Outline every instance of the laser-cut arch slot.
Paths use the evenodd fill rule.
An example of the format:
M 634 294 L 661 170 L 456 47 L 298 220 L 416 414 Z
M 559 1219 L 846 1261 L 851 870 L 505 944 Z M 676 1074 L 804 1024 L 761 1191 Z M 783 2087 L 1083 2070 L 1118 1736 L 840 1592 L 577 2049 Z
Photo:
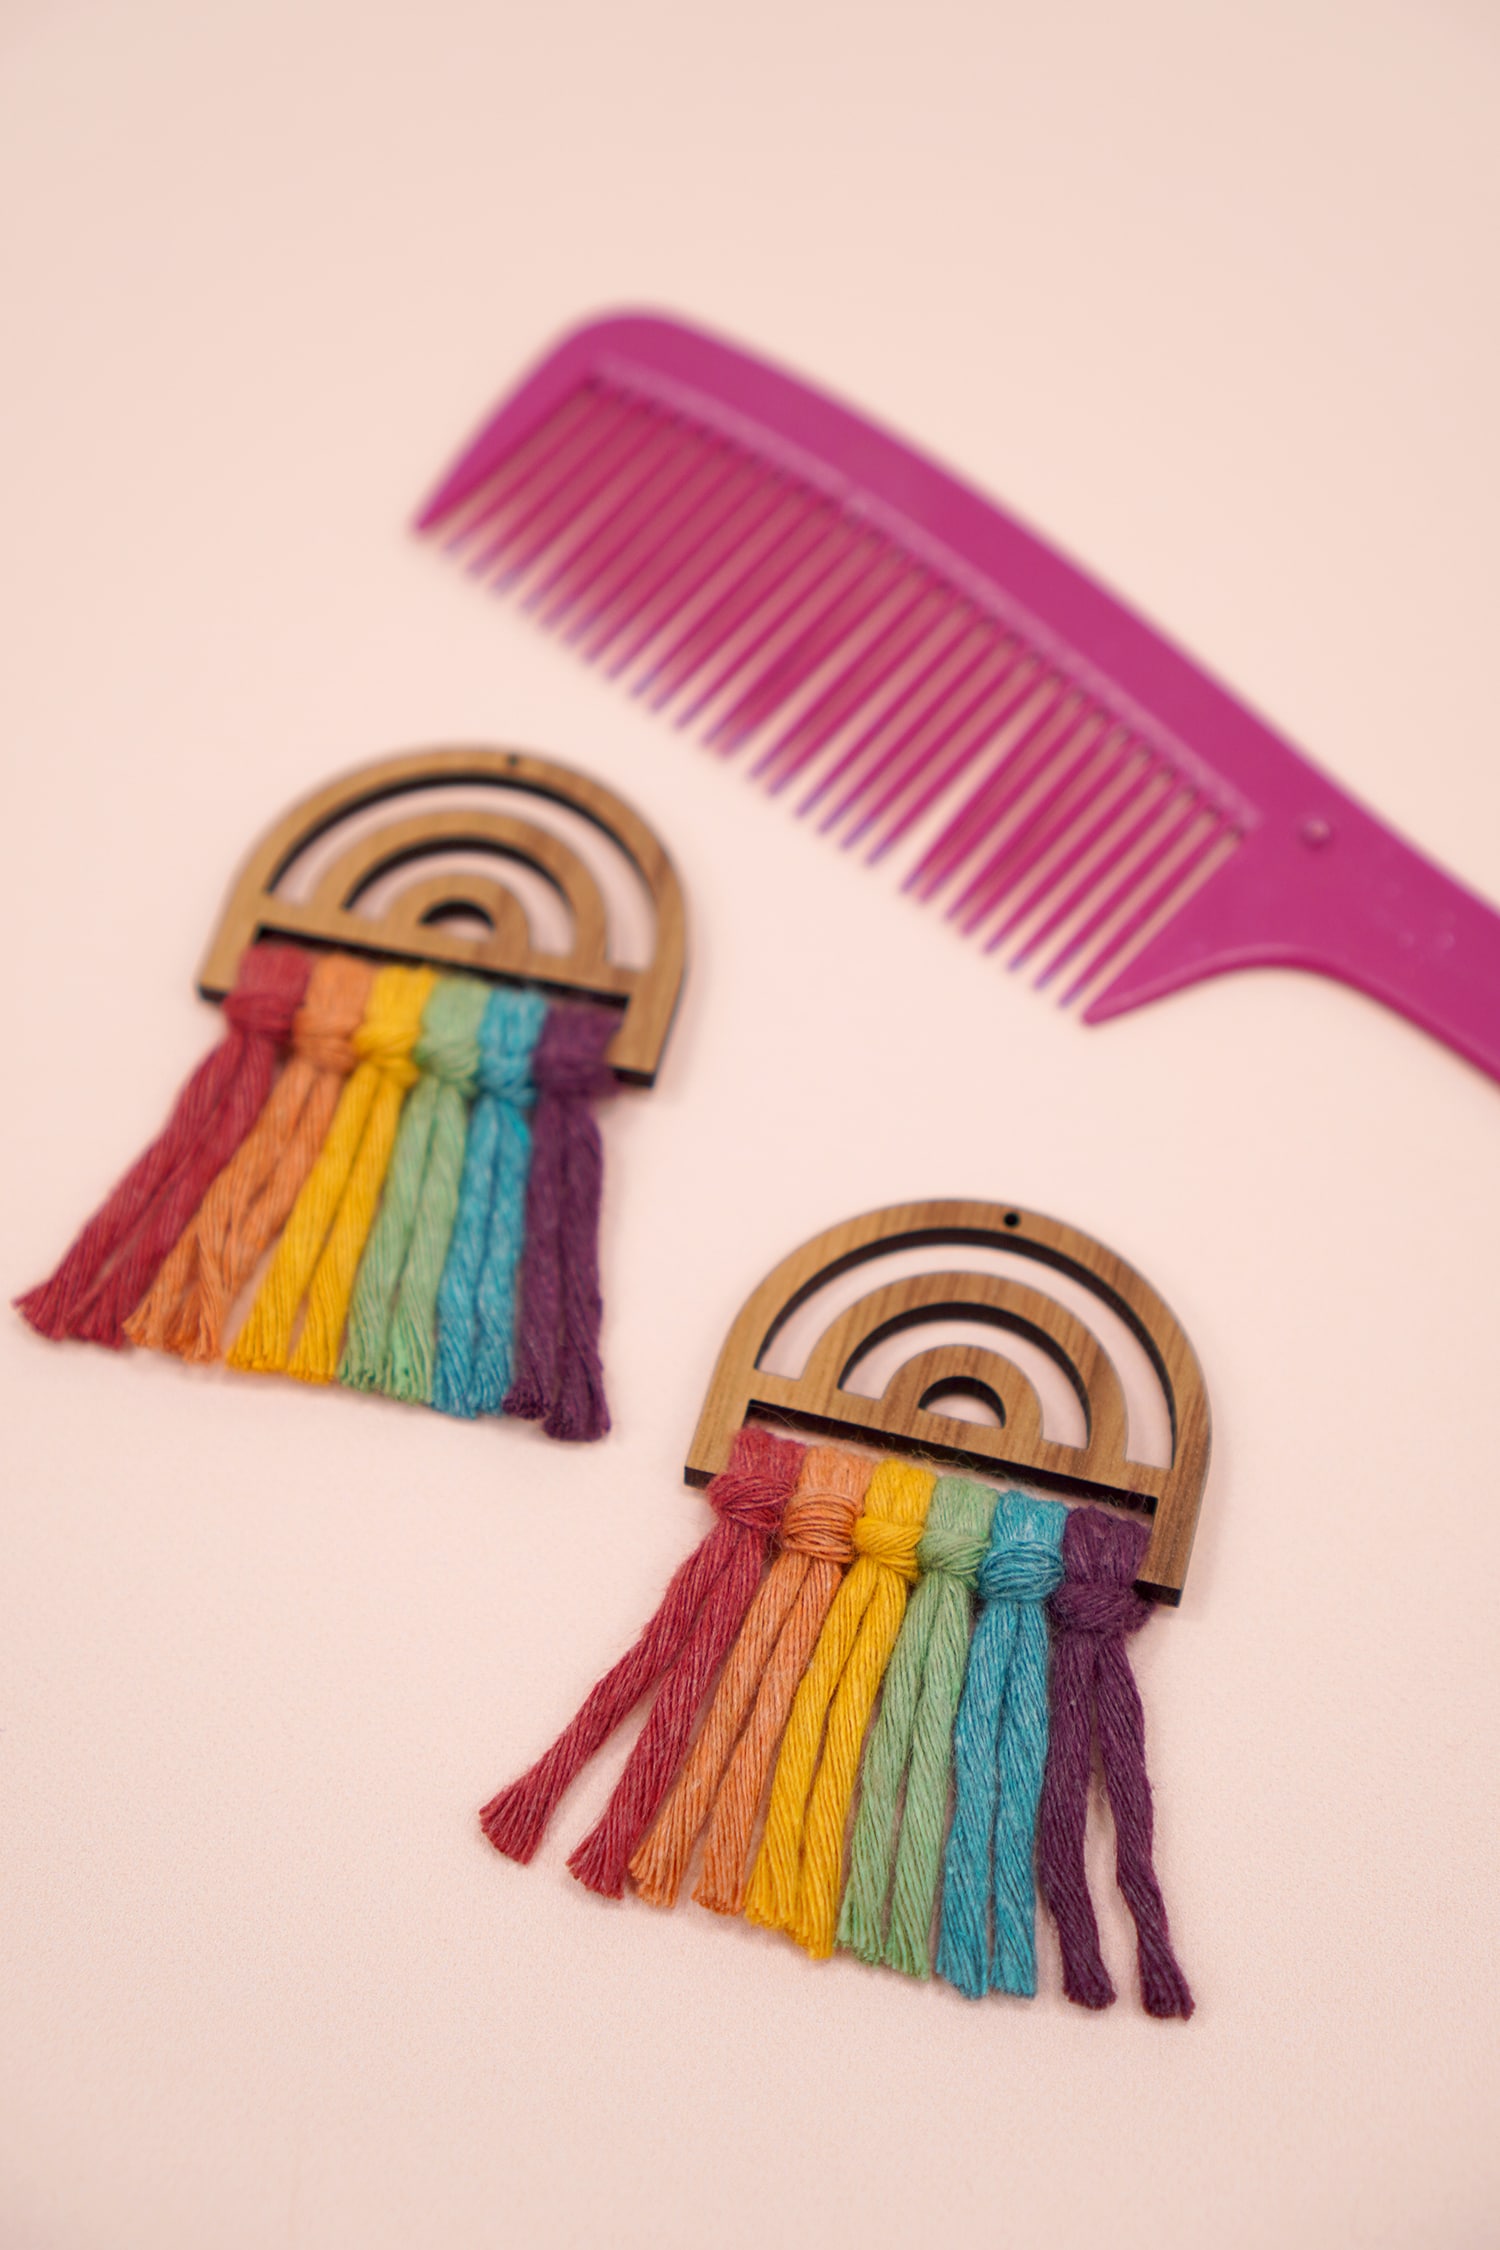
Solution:
M 1043 1435 L 1043 1421 L 1037 1392 L 1022 1370 L 999 1354 L 969 1345 L 946 1345 L 912 1355 L 893 1373 L 880 1397 L 883 1405 L 895 1418 L 923 1415 L 938 1423 L 964 1419 L 942 1414 L 931 1402 L 942 1396 L 958 1392 L 991 1405 L 996 1427 L 1007 1429 L 1015 1443 L 1036 1443 Z
M 472 919 L 478 921 L 498 944 L 519 953 L 534 942 L 524 903 L 505 885 L 469 872 L 461 876 L 436 876 L 404 886 L 388 910 L 389 921 L 414 933 Z
M 970 1402 L 983 1406 L 997 1426 L 1003 1426 L 1007 1418 L 1003 1399 L 995 1386 L 977 1371 L 972 1373 L 950 1372 L 923 1389 L 916 1403 L 923 1409 L 934 1408 L 938 1400 L 961 1397 Z M 979 1417 L 958 1417 L 962 1419 L 979 1419 Z
M 1144 1509 L 1152 1514 L 1152 1534 L 1139 1582 L 1143 1591 L 1174 1603 L 1180 1596 L 1207 1467 L 1210 1417 L 1202 1376 L 1189 1341 L 1159 1296 L 1133 1268 L 1081 1231 L 1014 1207 L 951 1202 L 892 1207 L 826 1232 L 782 1262 L 743 1307 L 721 1354 L 687 1462 L 688 1481 L 703 1482 L 725 1464 L 734 1433 L 753 1415 L 851 1438 Z M 795 1377 L 773 1373 L 762 1364 L 774 1336 L 800 1305 L 837 1275 L 897 1249 L 959 1243 L 1001 1247 L 1071 1276 L 1124 1321 L 1147 1352 L 1162 1386 L 1172 1426 L 1172 1457 L 1165 1467 L 1130 1459 L 1125 1397 L 1115 1365 L 1097 1336 L 1058 1299 L 1016 1280 L 976 1270 L 928 1272 L 893 1281 L 848 1305 L 824 1328 Z M 862 1358 L 895 1333 L 960 1318 L 1026 1337 L 1063 1370 L 1084 1411 L 1085 1439 L 1081 1446 L 1047 1438 L 1036 1387 L 1004 1354 L 975 1344 L 946 1342 L 912 1354 L 893 1371 L 878 1399 L 847 1388 Z M 963 1388 L 994 1401 L 998 1425 L 941 1413 L 930 1401 Z
M 1055 1299 L 1001 1277 L 967 1272 L 930 1274 L 891 1284 L 861 1299 L 834 1320 L 814 1348 L 800 1381 L 827 1384 L 848 1396 L 848 1378 L 862 1357 L 891 1335 L 943 1319 L 964 1317 L 1026 1336 L 1048 1354 L 1071 1384 L 1085 1417 L 1087 1450 L 1101 1477 L 1110 1466 L 1125 1474 L 1126 1410 L 1118 1375 L 1095 1335 Z M 1025 1392 L 1017 1391 L 1017 1415 L 1039 1446 L 1046 1446 L 1039 1400 L 1032 1384 L 997 1354 L 983 1354 L 989 1370 L 1008 1369 Z M 926 1388 L 944 1368 L 970 1374 L 975 1347 L 943 1343 L 918 1356 L 928 1369 Z M 920 1412 L 913 1380 L 902 1382 L 909 1360 L 888 1380 L 881 1402 L 895 1412 Z M 1053 1442 L 1051 1452 L 1078 1451 Z
M 493 944 L 480 948 L 484 965 L 516 975 L 536 975 L 549 963 L 554 973 L 596 979 L 608 976 L 606 904 L 594 875 L 568 845 L 546 831 L 506 815 L 468 809 L 395 822 L 358 840 L 325 871 L 309 903 L 293 911 L 319 917 L 363 920 L 355 911 L 361 899 L 390 871 L 419 863 L 448 847 L 481 851 L 531 867 L 545 878 L 567 906 L 573 936 L 569 951 L 561 956 L 534 946 L 524 905 L 499 882 L 489 886 L 511 899 L 524 933 L 518 959 L 506 958 L 514 949 L 511 919 L 505 916 L 505 937 L 497 930 Z M 468 871 L 454 870 L 429 877 L 420 886 L 404 885 L 378 918 L 382 932 L 401 925 L 415 931 L 431 925 L 427 918 L 433 904 L 468 904 L 477 879 Z M 414 888 L 421 888 L 428 902 L 421 921 L 411 921 L 404 905 Z
M 415 753 L 364 768 L 302 801 L 263 837 L 243 867 L 200 973 L 199 989 L 212 998 L 230 990 L 243 949 L 259 935 L 274 934 L 584 995 L 622 1010 L 608 1060 L 621 1077 L 647 1084 L 655 1077 L 680 989 L 685 948 L 681 889 L 663 846 L 636 813 L 593 780 L 545 760 L 506 750 L 462 749 Z M 521 817 L 528 797 L 565 806 L 600 830 L 637 873 L 649 898 L 654 924 L 654 950 L 644 966 L 625 965 L 610 953 L 610 908 L 594 872 L 566 839 Z M 532 869 L 566 905 L 571 935 L 564 953 L 535 944 L 525 905 L 505 882 L 461 867 L 417 875 L 371 912 L 366 896 L 395 871 L 461 849 Z M 344 821 L 412 793 L 481 785 L 509 795 L 516 809 L 432 806 L 370 826 L 320 870 L 308 898 L 288 895 L 297 860 Z M 461 925 L 477 917 L 480 933 Z

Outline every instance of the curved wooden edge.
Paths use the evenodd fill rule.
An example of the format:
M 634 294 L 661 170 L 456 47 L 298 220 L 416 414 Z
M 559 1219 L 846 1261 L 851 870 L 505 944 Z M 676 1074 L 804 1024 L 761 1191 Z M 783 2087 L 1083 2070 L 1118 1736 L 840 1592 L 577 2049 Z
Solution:
M 301 799 L 259 839 L 242 866 L 199 973 L 198 986 L 206 998 L 223 997 L 232 987 L 242 952 L 258 935 L 273 933 L 471 970 L 496 979 L 536 981 L 557 992 L 576 992 L 624 1007 L 607 1059 L 622 1080 L 653 1084 L 679 1000 L 685 962 L 685 909 L 680 882 L 663 844 L 637 812 L 590 776 L 527 752 L 477 746 L 410 752 L 361 767 Z M 529 951 L 523 964 L 512 965 L 507 947 L 397 918 L 383 935 L 383 922 L 328 905 L 322 915 L 278 896 L 277 886 L 300 854 L 341 820 L 369 807 L 422 789 L 482 784 L 554 801 L 581 814 L 618 846 L 641 876 L 651 901 L 655 925 L 652 958 L 643 970 L 589 957 L 590 945 L 582 932 L 575 961 Z M 431 817 L 434 848 L 453 844 L 455 813 L 436 811 L 400 824 L 409 839 L 396 858 L 422 856 L 421 830 Z M 593 877 L 557 838 L 548 839 L 593 885 Z M 528 852 L 516 851 L 549 873 L 549 866 Z
M 567 954 L 558 957 L 560 973 L 595 974 L 607 956 L 607 911 L 604 897 L 590 868 L 564 841 L 550 832 L 500 813 L 469 808 L 393 821 L 355 840 L 323 874 L 309 903 L 315 911 L 349 912 L 381 876 L 403 864 L 415 864 L 435 850 L 461 848 L 489 852 L 539 872 L 568 907 L 574 940 Z M 374 932 L 395 925 L 413 926 L 402 910 L 407 893 L 403 889 L 386 912 L 371 919 Z M 456 871 L 447 877 L 456 900 L 472 878 Z M 535 955 L 528 922 L 527 953 Z
M 1208 1397 L 1196 1353 L 1164 1301 L 1137 1270 L 1082 1230 L 1016 1206 L 948 1199 L 891 1206 L 829 1229 L 783 1259 L 744 1303 L 720 1354 L 686 1462 L 686 1481 L 701 1485 L 727 1463 L 734 1435 L 749 1417 L 759 1416 L 986 1471 L 1008 1470 L 1026 1479 L 1145 1509 L 1151 1513 L 1151 1537 L 1137 1584 L 1142 1593 L 1174 1605 L 1181 1597 L 1207 1473 L 1211 1439 Z M 1004 1249 L 1073 1276 L 1125 1320 L 1148 1354 L 1162 1385 L 1172 1425 L 1173 1459 L 1166 1470 L 1127 1460 L 1120 1445 L 1089 1459 L 1089 1448 L 1016 1444 L 1022 1432 L 959 1421 L 915 1406 L 893 1377 L 885 1398 L 872 1401 L 838 1387 L 852 1357 L 846 1339 L 890 1323 L 914 1327 L 962 1308 L 1031 1330 L 1016 1299 L 1035 1294 L 982 1272 L 917 1276 L 875 1292 L 834 1318 L 797 1379 L 772 1375 L 759 1366 L 765 1351 L 787 1319 L 822 1286 L 853 1268 L 900 1249 L 957 1244 Z M 1074 1374 L 1075 1390 L 1088 1397 L 1090 1375 L 1106 1398 L 1119 1379 L 1093 1332 L 1085 1330 L 1094 1358 Z M 1079 1323 L 1060 1304 L 1053 1345 Z
M 943 1392 L 960 1392 L 987 1402 L 999 1415 L 996 1438 L 1004 1431 L 1008 1443 L 1030 1450 L 1042 1445 L 1044 1435 L 1040 1401 L 1032 1382 L 1014 1362 L 974 1344 L 941 1345 L 913 1355 L 894 1371 L 882 1395 L 882 1407 L 898 1427 L 908 1416 L 924 1413 L 933 1425 L 942 1425 L 939 1441 L 960 1442 L 972 1425 L 966 1419 L 943 1414 L 929 1402 Z
M 530 957 L 530 927 L 523 907 L 513 891 L 501 882 L 466 872 L 462 875 L 440 874 L 404 885 L 398 898 L 382 918 L 383 928 L 399 937 L 406 932 L 415 940 L 420 931 L 422 940 L 452 917 L 476 916 L 488 926 L 490 937 L 476 941 L 483 952 L 492 953 L 498 965 L 520 964 Z
M 845 1389 L 853 1365 L 875 1344 L 904 1329 L 947 1318 L 976 1318 L 1025 1336 L 1041 1346 L 1068 1377 L 1084 1409 L 1088 1435 L 1079 1449 L 1079 1472 L 1104 1485 L 1117 1480 L 1125 1471 L 1127 1422 L 1125 1400 L 1116 1370 L 1092 1332 L 1058 1300 L 1004 1277 L 964 1271 L 924 1274 L 891 1283 L 867 1295 L 838 1315 L 815 1343 L 798 1381 L 804 1391 L 828 1397 Z M 1016 1433 L 1007 1429 L 1005 1460 L 1015 1466 L 1022 1457 Z M 956 1357 L 963 1346 L 937 1346 L 925 1357 L 939 1357 L 950 1348 Z

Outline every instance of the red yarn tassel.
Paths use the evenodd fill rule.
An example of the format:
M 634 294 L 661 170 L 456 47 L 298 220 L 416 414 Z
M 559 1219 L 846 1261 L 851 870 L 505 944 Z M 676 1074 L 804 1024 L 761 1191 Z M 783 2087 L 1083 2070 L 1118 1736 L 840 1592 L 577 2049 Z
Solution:
M 728 1468 L 710 1482 L 705 1495 L 720 1521 L 672 1578 L 658 1611 L 630 1651 L 596 1684 L 571 1724 L 536 1764 L 484 1806 L 479 1818 L 486 1837 L 503 1855 L 529 1862 L 564 1791 L 644 1695 L 660 1684 L 656 1702 L 601 1819 L 569 1860 L 574 1873 L 591 1889 L 619 1897 L 630 1855 L 654 1817 L 681 1760 L 699 1703 L 719 1663 L 736 1636 L 765 1565 L 766 1554 L 798 1477 L 804 1447 L 756 1427 L 737 1434 Z
M 686 1753 L 697 1711 L 739 1631 L 764 1573 L 769 1545 L 799 1472 L 794 1468 L 785 1490 L 775 1495 L 775 1519 L 763 1532 L 740 1519 L 734 1528 L 739 1532 L 701 1608 L 677 1662 L 668 1673 L 601 1818 L 568 1859 L 569 1868 L 587 1888 L 609 1897 L 621 1896 L 630 1859 L 654 1819 Z
M 279 1045 L 285 1045 L 312 966 L 306 953 L 283 944 L 259 944 L 246 949 L 234 990 L 224 1003 L 229 1032 L 185 1084 L 165 1128 L 84 1226 L 52 1276 L 15 1301 L 32 1327 L 54 1340 L 77 1336 L 118 1348 L 124 1341 L 123 1322 L 143 1296 L 217 1173 L 249 1131 L 269 1095 Z

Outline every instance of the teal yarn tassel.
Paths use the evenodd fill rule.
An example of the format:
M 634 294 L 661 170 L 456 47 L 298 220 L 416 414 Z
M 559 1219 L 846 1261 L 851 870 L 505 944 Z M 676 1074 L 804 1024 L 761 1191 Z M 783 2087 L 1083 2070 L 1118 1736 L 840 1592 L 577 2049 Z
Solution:
M 939 1974 L 974 1999 L 990 1988 L 1030 1997 L 1036 1990 L 1034 1857 L 1037 1818 L 1048 1740 L 1048 1627 L 1043 1604 L 1062 1578 L 1062 1538 L 1068 1512 L 1064 1505 L 1009 1492 L 996 1505 L 988 1549 L 978 1570 L 977 1587 L 983 1606 L 974 1633 L 954 1735 L 955 1805 L 944 1864 L 942 1914 L 937 1961 Z
M 478 1412 L 473 1397 L 475 1305 L 487 1238 L 497 1142 L 501 1131 L 495 1102 L 481 1094 L 471 1113 L 458 1206 L 437 1298 L 436 1354 L 431 1404 L 450 1415 L 472 1417 Z
M 491 994 L 478 1030 L 478 1095 L 470 1117 L 457 1210 L 437 1296 L 437 1336 L 431 1404 L 461 1418 L 500 1411 L 510 1380 L 516 1304 L 516 1275 L 523 1239 L 531 1146 L 530 1113 L 535 1097 L 531 1060 L 547 1014 L 546 1001 L 533 991 L 498 989 Z
M 414 1403 L 430 1402 L 434 1377 L 437 1297 L 457 1212 L 466 1145 L 468 1109 L 478 1083 L 480 1027 L 490 999 L 489 989 L 470 977 L 442 979 L 427 1004 L 413 1058 L 434 1084 L 424 1169 L 381 1368 L 380 1388 L 389 1395 Z
M 884 1685 L 880 1712 L 865 1753 L 859 1807 L 838 1932 L 839 1942 L 872 1963 L 883 1961 L 905 1973 L 924 1978 L 930 1974 L 931 1931 L 948 1806 L 953 1731 L 965 1675 L 972 1617 L 972 1592 L 986 1549 L 995 1502 L 993 1490 L 968 1480 L 947 1476 L 934 1489 L 917 1557 L 923 1575 L 910 1601 Z

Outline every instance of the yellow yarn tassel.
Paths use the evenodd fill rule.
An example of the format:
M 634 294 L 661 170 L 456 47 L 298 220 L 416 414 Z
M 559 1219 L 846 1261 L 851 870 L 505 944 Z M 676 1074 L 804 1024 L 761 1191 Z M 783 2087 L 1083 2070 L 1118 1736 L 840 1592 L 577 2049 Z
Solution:
M 337 1374 L 344 1324 L 360 1258 L 375 1215 L 395 1140 L 402 1104 L 421 1073 L 412 1059 L 425 1007 L 438 979 L 430 969 L 391 968 L 377 978 L 372 1009 L 355 1036 L 354 1046 L 375 1076 L 375 1087 L 363 1136 L 308 1291 L 307 1315 L 287 1371 L 302 1381 L 331 1383 Z M 381 987 L 387 977 L 393 980 L 385 993 Z
M 935 1480 L 931 1474 L 894 1460 L 884 1460 L 872 1478 L 854 1534 L 856 1560 L 839 1589 L 792 1707 L 774 1777 L 767 1821 L 745 1905 L 749 1920 L 786 1931 L 814 1957 L 828 1957 L 834 1948 L 845 1830 L 864 1733 L 905 1612 L 908 1587 L 918 1578 L 917 1549 Z
M 345 1314 L 361 1250 L 373 1218 L 406 1091 L 418 1075 L 410 1056 L 436 975 L 430 970 L 390 965 L 375 975 L 368 1008 L 351 1042 L 360 1060 L 343 1090 L 325 1142 L 295 1204 L 255 1302 L 227 1361 L 232 1367 L 263 1372 L 288 1371 L 309 1381 L 333 1380 Z M 293 1352 L 292 1333 L 304 1295 L 309 1297 L 307 1320 Z
M 652 1904 L 672 1904 L 700 1829 L 707 1820 L 703 1873 L 694 1895 L 715 1911 L 737 1914 L 743 1910 L 755 1820 L 781 1733 L 843 1575 L 853 1558 L 853 1531 L 875 1464 L 866 1458 L 815 1445 L 804 1455 L 796 1491 L 787 1504 L 778 1537 L 781 1549 L 754 1598 L 705 1720 L 648 1837 L 630 1862 L 638 1893 Z
M 233 1368 L 263 1372 L 284 1371 L 290 1357 L 294 1324 L 361 1141 L 374 1097 L 377 1073 L 368 1064 L 359 1065 L 344 1087 L 323 1147 L 296 1201 L 257 1296 L 227 1360 Z

